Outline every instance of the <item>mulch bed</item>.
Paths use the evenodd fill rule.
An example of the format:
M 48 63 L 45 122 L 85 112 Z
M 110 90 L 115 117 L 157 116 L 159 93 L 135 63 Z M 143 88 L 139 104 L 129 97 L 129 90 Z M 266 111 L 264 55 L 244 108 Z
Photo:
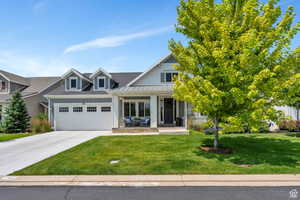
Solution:
M 216 149 L 213 147 L 205 146 L 201 146 L 200 149 L 206 152 L 212 153 L 223 154 L 232 154 L 233 152 L 231 149 L 227 148 L 220 147 Z

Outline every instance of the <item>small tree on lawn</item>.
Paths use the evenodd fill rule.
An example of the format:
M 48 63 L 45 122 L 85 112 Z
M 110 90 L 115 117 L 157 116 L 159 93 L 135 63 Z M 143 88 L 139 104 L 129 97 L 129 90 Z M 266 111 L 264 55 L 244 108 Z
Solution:
M 17 92 L 13 94 L 9 104 L 5 109 L 3 125 L 4 132 L 9 133 L 18 133 L 25 132 L 29 129 L 30 123 L 30 117 L 28 114 L 25 103 L 21 96 L 20 92 Z
M 214 147 L 218 148 L 218 132 L 220 126 L 224 128 L 232 127 L 242 129 L 245 124 L 253 131 L 258 131 L 262 124 L 270 120 L 276 122 L 283 117 L 282 112 L 275 110 L 274 105 L 286 105 L 289 98 L 299 91 L 300 75 L 295 63 L 299 56 L 300 48 L 292 51 L 289 47 L 293 38 L 300 28 L 300 24 L 292 26 L 295 14 L 291 6 L 282 16 L 281 9 L 277 4 L 280 0 L 270 0 L 264 4 L 256 0 L 223 0 L 220 4 L 212 0 L 181 0 L 178 12 L 176 31 L 186 36 L 187 40 L 186 44 L 170 40 L 169 47 L 178 63 L 175 67 L 180 73 L 175 82 L 174 93 L 175 98 L 186 101 L 193 105 L 194 111 L 199 112 L 207 116 L 209 120 L 214 121 L 215 132 Z

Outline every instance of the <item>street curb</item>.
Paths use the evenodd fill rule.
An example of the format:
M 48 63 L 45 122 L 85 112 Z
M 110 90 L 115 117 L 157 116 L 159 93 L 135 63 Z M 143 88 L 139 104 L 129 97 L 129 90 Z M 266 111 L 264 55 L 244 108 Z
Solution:
M 242 186 L 253 187 L 262 186 L 266 187 L 285 186 L 300 186 L 300 175 L 131 175 L 112 175 L 114 176 L 101 175 L 89 176 L 79 175 L 77 176 L 8 176 L 0 177 L 0 186 L 103 186 L 146 187 L 176 186 Z

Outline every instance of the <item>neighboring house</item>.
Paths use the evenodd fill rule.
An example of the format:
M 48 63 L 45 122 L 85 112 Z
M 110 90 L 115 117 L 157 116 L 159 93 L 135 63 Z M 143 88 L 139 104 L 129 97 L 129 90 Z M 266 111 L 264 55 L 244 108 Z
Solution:
M 21 94 L 26 104 L 27 109 L 30 116 L 33 117 L 40 113 L 47 113 L 47 106 L 45 103 L 47 101 L 43 95 L 47 93 L 51 88 L 50 86 L 61 77 L 23 77 L 15 74 L 0 70 L 0 122 L 3 118 L 5 108 L 8 104 L 12 94 L 17 91 L 21 92 Z

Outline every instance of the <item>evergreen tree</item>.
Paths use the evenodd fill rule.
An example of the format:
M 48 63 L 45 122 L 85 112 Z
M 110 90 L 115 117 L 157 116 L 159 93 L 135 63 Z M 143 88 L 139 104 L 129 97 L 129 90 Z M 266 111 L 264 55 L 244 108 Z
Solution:
M 25 132 L 29 129 L 30 123 L 30 117 L 28 114 L 25 103 L 21 96 L 20 92 L 17 92 L 13 94 L 9 104 L 6 108 L 4 113 L 3 128 L 4 132 L 9 133 L 18 133 Z
M 253 133 L 258 131 L 262 124 L 270 120 L 276 122 L 283 118 L 283 113 L 275 109 L 275 106 L 287 105 L 296 92 L 299 92 L 300 74 L 297 65 L 300 55 L 300 47 L 294 50 L 290 49 L 291 41 L 300 29 L 300 23 L 294 25 L 295 13 L 293 7 L 289 7 L 283 15 L 281 8 L 277 4 L 280 0 L 270 0 L 266 3 L 256 0 L 223 0 L 219 3 L 214 0 L 181 0 L 178 12 L 176 31 L 183 34 L 187 39 L 186 45 L 171 39 L 169 47 L 178 63 L 176 67 L 180 73 L 175 83 L 174 94 L 175 98 L 186 101 L 194 106 L 194 111 L 199 112 L 207 116 L 215 125 L 215 132 L 214 147 L 218 148 L 218 133 L 219 127 L 225 128 L 229 127 L 242 128 L 245 123 Z

